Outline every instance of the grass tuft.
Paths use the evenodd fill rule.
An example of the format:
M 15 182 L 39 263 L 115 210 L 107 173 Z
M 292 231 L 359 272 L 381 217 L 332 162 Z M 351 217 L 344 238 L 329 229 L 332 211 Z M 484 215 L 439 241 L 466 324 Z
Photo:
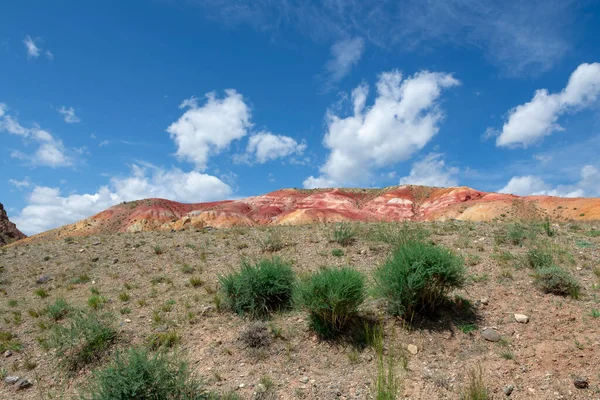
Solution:
M 580 295 L 580 285 L 570 272 L 557 266 L 551 266 L 549 267 L 544 267 L 537 270 L 534 276 L 536 285 L 545 293 L 550 293 L 563 296 L 568 296 L 574 299 L 578 299 Z

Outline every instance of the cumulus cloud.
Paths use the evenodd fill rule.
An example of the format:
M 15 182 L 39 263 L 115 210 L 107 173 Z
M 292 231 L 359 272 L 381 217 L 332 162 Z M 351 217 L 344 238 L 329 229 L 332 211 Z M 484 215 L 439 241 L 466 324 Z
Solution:
M 290 137 L 279 135 L 275 135 L 266 131 L 262 131 L 252 135 L 249 139 L 246 151 L 246 154 L 254 158 L 258 163 L 262 164 L 279 158 L 283 158 L 294 154 L 301 155 L 306 148 L 306 144 L 297 142 L 297 141 Z
M 76 116 L 75 111 L 73 107 L 65 108 L 67 107 L 63 106 L 57 111 L 63 116 L 64 121 L 67 123 L 76 123 L 80 122 L 80 118 Z
M 39 57 L 41 50 L 36 44 L 34 40 L 33 40 L 28 34 L 23 41 L 24 44 L 29 58 L 35 58 Z
M 206 169 L 210 154 L 217 154 L 227 149 L 232 141 L 240 139 L 246 135 L 252 126 L 250 108 L 244 101 L 243 96 L 232 89 L 227 89 L 223 98 L 218 98 L 215 92 L 206 94 L 206 101 L 205 105 L 200 105 L 195 97 L 183 101 L 180 107 L 188 109 L 179 119 L 168 127 L 167 131 L 178 147 L 176 154 L 179 159 L 194 163 L 197 169 L 202 171 Z
M 525 196 L 526 195 L 541 195 L 569 197 L 600 196 L 600 170 L 592 165 L 586 165 L 580 171 L 580 180 L 572 184 L 560 185 L 554 186 L 545 182 L 542 178 L 532 175 L 520 176 L 516 176 L 510 179 L 506 186 L 499 190 L 500 193 L 507 193 Z
M 359 62 L 363 54 L 365 46 L 365 42 L 363 38 L 359 37 L 354 38 L 339 40 L 332 45 L 330 51 L 331 57 L 326 64 L 324 73 L 320 77 L 324 82 L 323 90 L 327 91 L 331 89 L 351 72 L 352 67 Z
M 0 132 L 6 132 L 10 134 L 21 136 L 27 140 L 35 142 L 38 146 L 37 150 L 33 153 L 29 154 L 19 151 L 12 151 L 11 157 L 26 161 L 33 166 L 43 166 L 58 167 L 69 166 L 73 164 L 73 160 L 66 154 L 66 150 L 61 140 L 53 136 L 48 132 L 37 126 L 30 128 L 23 127 L 15 118 L 5 113 L 6 107 L 5 105 L 0 114 Z
M 600 63 L 583 63 L 571 74 L 567 86 L 561 91 L 557 93 L 550 93 L 545 89 L 536 90 L 533 98 L 530 102 L 517 106 L 509 111 L 508 119 L 496 140 L 496 145 L 503 147 L 530 146 L 556 131 L 564 130 L 558 123 L 559 117 L 564 114 L 574 113 L 592 104 L 597 98 L 600 93 Z
M 333 108 L 328 111 L 326 117 L 327 131 L 324 138 L 324 145 L 331 151 L 318 177 L 310 176 L 303 182 L 306 188 L 339 186 L 344 185 L 357 185 L 368 180 L 374 170 L 409 159 L 414 153 L 422 149 L 439 131 L 439 124 L 444 116 L 437 102 L 443 89 L 458 85 L 459 81 L 448 74 L 423 71 L 404 79 L 400 71 L 395 70 L 380 74 L 376 85 L 377 95 L 372 106 L 366 107 L 369 88 L 364 82 L 352 91 L 352 114 L 347 117 L 340 117 Z
M 9 183 L 13 185 L 17 188 L 20 189 L 30 187 L 31 183 L 29 179 L 29 178 L 26 177 L 25 179 L 18 181 L 20 180 L 13 179 L 9 179 Z
M 63 195 L 59 188 L 40 186 L 34 186 L 27 199 L 27 204 L 13 220 L 23 232 L 29 235 L 37 233 L 86 218 L 107 208 L 124 201 L 130 201 L 152 197 L 157 197 L 186 202 L 197 202 L 219 200 L 223 199 L 231 194 L 231 188 L 219 179 L 215 177 L 194 171 L 187 173 L 175 168 L 169 170 L 153 167 L 133 165 L 130 176 L 112 178 L 109 185 L 100 187 L 96 193 Z
M 442 187 L 451 187 L 459 185 L 456 176 L 460 170 L 455 167 L 448 167 L 443 159 L 443 155 L 438 153 L 431 153 L 429 154 L 413 164 L 409 175 L 401 178 L 399 184 L 407 184 Z

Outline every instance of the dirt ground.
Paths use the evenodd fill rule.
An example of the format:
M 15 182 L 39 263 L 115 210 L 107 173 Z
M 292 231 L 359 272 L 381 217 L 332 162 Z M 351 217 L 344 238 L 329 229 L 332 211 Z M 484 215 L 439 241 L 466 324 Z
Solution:
M 362 349 L 344 341 L 330 342 L 320 340 L 308 329 L 306 312 L 295 310 L 276 314 L 267 324 L 276 335 L 269 347 L 258 350 L 246 348 L 238 337 L 252 323 L 221 307 L 217 276 L 238 268 L 242 259 L 252 260 L 275 255 L 293 262 L 293 268 L 300 276 L 323 267 L 349 265 L 365 273 L 371 282 L 371 272 L 386 259 L 391 246 L 375 237 L 379 224 L 356 225 L 357 240 L 347 248 L 331 241 L 332 226 L 321 225 L 267 228 L 237 228 L 218 230 L 131 233 L 60 240 L 0 248 L 0 331 L 12 333 L 21 345 L 11 356 L 0 355 L 0 373 L 28 378 L 34 385 L 17 393 L 12 385 L 0 383 L 0 399 L 29 399 L 74 398 L 82 390 L 92 369 L 102 366 L 102 360 L 72 376 L 58 367 L 59 355 L 43 346 L 51 328 L 50 317 L 35 313 L 62 297 L 74 306 L 87 309 L 92 288 L 107 300 L 102 311 L 113 313 L 120 337 L 112 350 L 144 344 L 151 333 L 175 330 L 182 336 L 178 352 L 187 358 L 195 374 L 203 379 L 209 389 L 222 393 L 233 392 L 243 399 L 268 398 L 261 392 L 265 382 L 273 382 L 269 398 L 290 399 L 373 399 L 377 365 L 376 353 L 369 347 Z M 401 385 L 399 398 L 422 399 L 458 399 L 469 380 L 469 372 L 481 368 L 483 380 L 493 398 L 507 398 L 502 389 L 513 384 L 513 399 L 600 399 L 600 316 L 592 311 L 600 309 L 600 237 L 594 235 L 600 224 L 556 224 L 556 235 L 550 238 L 541 230 L 528 236 L 520 246 L 497 239 L 511 226 L 504 223 L 466 223 L 457 221 L 418 224 L 431 233 L 428 239 L 464 255 L 469 273 L 469 285 L 453 293 L 473 304 L 475 315 L 466 319 L 452 310 L 427 320 L 409 322 L 386 315 L 383 302 L 369 297 L 360 310 L 362 315 L 381 320 L 385 328 L 385 350 L 397 357 L 396 373 Z M 578 300 L 540 292 L 534 285 L 531 269 L 523 266 L 522 255 L 530 248 L 544 241 L 552 245 L 560 265 L 570 270 L 581 284 L 582 294 Z M 482 339 L 481 330 L 493 326 L 503 338 L 495 343 Z M 589 383 L 588 389 L 577 389 L 572 380 L 584 377 Z M 516 322 L 513 313 L 526 314 L 531 319 L 525 324 Z M 263 251 L 270 244 L 281 244 L 283 248 L 273 253 Z M 35 281 L 46 274 L 51 280 L 41 284 Z M 49 296 L 42 299 L 36 291 L 43 288 Z M 344 255 L 334 256 L 332 250 L 341 249 Z M 190 277 L 199 278 L 193 286 Z

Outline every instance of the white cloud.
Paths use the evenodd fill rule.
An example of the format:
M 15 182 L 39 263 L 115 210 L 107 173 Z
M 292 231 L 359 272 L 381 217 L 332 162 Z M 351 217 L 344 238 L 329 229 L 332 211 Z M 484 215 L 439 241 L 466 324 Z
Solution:
M 197 202 L 219 200 L 227 198 L 231 193 L 231 188 L 216 177 L 194 171 L 186 173 L 176 168 L 169 170 L 152 167 L 149 174 L 148 168 L 132 165 L 132 175 L 125 177 L 116 177 L 111 179 L 110 186 L 102 186 L 96 193 L 88 194 L 80 194 L 62 195 L 60 189 L 41 186 L 35 186 L 28 197 L 27 204 L 13 220 L 22 231 L 29 235 L 34 234 L 83 219 L 121 202 L 153 197 L 167 198 L 173 200 L 187 202 Z
M 35 58 L 39 57 L 41 50 L 36 44 L 34 40 L 28 35 L 28 37 L 27 35 L 23 41 L 23 42 L 26 48 L 27 52 L 29 58 Z
M 496 146 L 511 147 L 519 146 L 526 147 L 538 142 L 555 131 L 560 131 L 564 129 L 558 124 L 558 120 L 561 115 L 568 113 L 574 113 L 593 103 L 600 93 L 600 63 L 587 64 L 583 63 L 571 74 L 568 84 L 561 92 L 551 94 L 545 89 L 537 90 L 532 100 L 527 103 L 518 106 L 509 111 L 508 119 L 496 140 Z
M 29 128 L 23 127 L 16 119 L 5 113 L 5 106 L 0 116 L 0 132 L 4 131 L 10 134 L 21 136 L 38 144 L 37 150 L 32 154 L 27 154 L 20 151 L 12 151 L 11 157 L 26 161 L 33 166 L 42 166 L 59 167 L 72 165 L 73 161 L 68 155 L 61 140 L 53 136 L 48 132 L 36 126 Z
M 29 187 L 31 184 L 30 180 L 27 177 L 21 181 L 13 179 L 9 179 L 9 183 L 13 185 L 18 189 L 25 188 Z
M 326 64 L 324 74 L 320 77 L 324 82 L 324 90 L 327 91 L 331 89 L 351 72 L 352 67 L 357 64 L 360 60 L 364 51 L 365 45 L 364 39 L 360 37 L 340 40 L 331 45 L 331 58 Z
M 244 137 L 252 126 L 250 108 L 246 104 L 241 94 L 232 89 L 227 89 L 225 93 L 225 98 L 219 99 L 214 92 L 206 94 L 207 101 L 203 106 L 199 106 L 197 100 L 193 97 L 183 102 L 180 107 L 188 108 L 180 118 L 168 127 L 167 131 L 175 142 L 177 146 L 176 155 L 182 160 L 193 162 L 200 171 L 206 170 L 209 155 L 219 153 L 228 148 L 231 142 Z
M 6 111 L 6 104 L 2 103 L 0 103 L 0 117 L 3 117 Z
M 408 159 L 427 144 L 439 130 L 439 124 L 444 116 L 437 103 L 443 89 L 458 85 L 458 81 L 448 74 L 423 71 L 403 80 L 401 72 L 395 70 L 378 75 L 377 96 L 372 107 L 365 107 L 369 88 L 364 82 L 352 91 L 353 114 L 345 118 L 337 116 L 334 109 L 329 109 L 326 116 L 327 130 L 324 139 L 324 145 L 331 150 L 327 160 L 320 170 L 320 176 L 307 178 L 304 182 L 305 187 L 310 188 L 327 186 L 356 185 L 368 181 L 373 171 Z
M 48 50 L 45 53 L 46 56 L 48 60 L 54 60 L 54 56 L 52 52 Z
M 306 144 L 297 142 L 297 141 L 290 137 L 279 135 L 275 135 L 266 131 L 262 131 L 253 135 L 249 139 L 246 152 L 255 158 L 258 163 L 262 164 L 279 158 L 283 158 L 294 154 L 301 155 L 306 148 Z
M 428 186 L 447 187 L 453 187 L 459 185 L 456 176 L 460 170 L 455 167 L 447 167 L 443 159 L 443 155 L 438 153 L 431 153 L 429 154 L 413 164 L 409 175 L 401 178 L 398 184 L 408 184 Z
M 68 123 L 76 123 L 80 122 L 80 118 L 76 116 L 75 111 L 73 107 L 65 108 L 67 107 L 63 106 L 57 111 L 63 116 L 65 122 Z
M 600 196 L 600 170 L 592 165 L 586 165 L 580 171 L 580 180 L 572 184 L 567 184 L 552 186 L 539 177 L 531 175 L 523 176 L 516 176 L 510 179 L 506 186 L 499 190 L 500 193 L 508 193 L 525 196 L 526 195 L 542 195 L 568 197 Z

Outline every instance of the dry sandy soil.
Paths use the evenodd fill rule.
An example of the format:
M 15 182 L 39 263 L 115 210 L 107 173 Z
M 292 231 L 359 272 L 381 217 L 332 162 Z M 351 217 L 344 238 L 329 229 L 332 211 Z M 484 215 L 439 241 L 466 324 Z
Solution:
M 263 251 L 267 238 L 280 238 L 285 247 L 273 254 L 291 261 L 298 275 L 313 272 L 324 266 L 350 265 L 370 276 L 372 270 L 385 260 L 391 246 L 376 239 L 372 232 L 381 228 L 382 224 L 357 224 L 357 241 L 344 249 L 330 240 L 332 227 L 321 225 L 270 228 L 237 228 L 199 231 L 130 233 L 62 239 L 0 248 L 0 331 L 12 333 L 21 347 L 8 357 L 0 355 L 1 374 L 27 377 L 34 385 L 17 393 L 12 386 L 0 382 L 0 399 L 74 398 L 83 390 L 90 372 L 110 359 L 110 355 L 72 376 L 58 367 L 59 355 L 53 350 L 44 350 L 43 344 L 51 329 L 50 317 L 35 312 L 64 297 L 71 305 L 90 310 L 87 302 L 93 288 L 108 300 L 102 311 L 112 312 L 120 335 L 112 350 L 143 344 L 152 333 L 175 329 L 181 336 L 180 353 L 186 357 L 196 375 L 203 378 L 208 388 L 223 393 L 232 391 L 243 399 L 256 399 L 260 380 L 273 382 L 270 398 L 291 399 L 374 399 L 374 382 L 377 371 L 376 355 L 372 348 L 358 349 L 350 343 L 321 341 L 308 329 L 306 312 L 296 310 L 277 314 L 267 323 L 271 329 L 280 333 L 267 348 L 256 351 L 245 347 L 238 337 L 252 323 L 218 306 L 218 275 L 239 268 L 241 260 L 272 256 Z M 425 399 L 458 399 L 469 381 L 469 371 L 479 367 L 492 398 L 506 398 L 502 388 L 513 385 L 512 399 L 600 399 L 600 317 L 592 311 L 600 309 L 600 237 L 593 235 L 599 224 L 556 224 L 557 234 L 551 238 L 542 231 L 526 239 L 522 246 L 497 242 L 498 233 L 510 228 L 506 223 L 433 222 L 413 224 L 431 232 L 429 239 L 465 255 L 470 277 L 468 285 L 455 293 L 474 305 L 475 318 L 465 317 L 455 310 L 444 311 L 432 319 L 409 323 L 385 314 L 385 304 L 369 296 L 360 314 L 384 321 L 386 350 L 398 358 L 396 373 L 401 383 L 400 398 Z M 543 293 L 534 286 L 531 269 L 522 266 L 522 255 L 532 246 L 545 241 L 552 245 L 560 264 L 571 271 L 581 284 L 582 294 L 578 300 Z M 482 339 L 481 330 L 495 326 L 504 340 L 494 343 Z M 576 389 L 573 378 L 587 378 L 588 389 Z M 531 319 L 526 325 L 515 321 L 513 313 L 527 314 Z M 189 277 L 200 277 L 203 284 L 193 287 Z M 44 274 L 52 278 L 42 285 L 35 282 Z M 49 296 L 41 299 L 35 292 L 43 288 Z M 343 256 L 333 256 L 333 249 L 342 249 Z M 409 345 L 416 345 L 416 354 L 407 350 Z M 468 333 L 468 324 L 476 325 L 476 329 Z M 195 269 L 184 271 L 184 265 Z

